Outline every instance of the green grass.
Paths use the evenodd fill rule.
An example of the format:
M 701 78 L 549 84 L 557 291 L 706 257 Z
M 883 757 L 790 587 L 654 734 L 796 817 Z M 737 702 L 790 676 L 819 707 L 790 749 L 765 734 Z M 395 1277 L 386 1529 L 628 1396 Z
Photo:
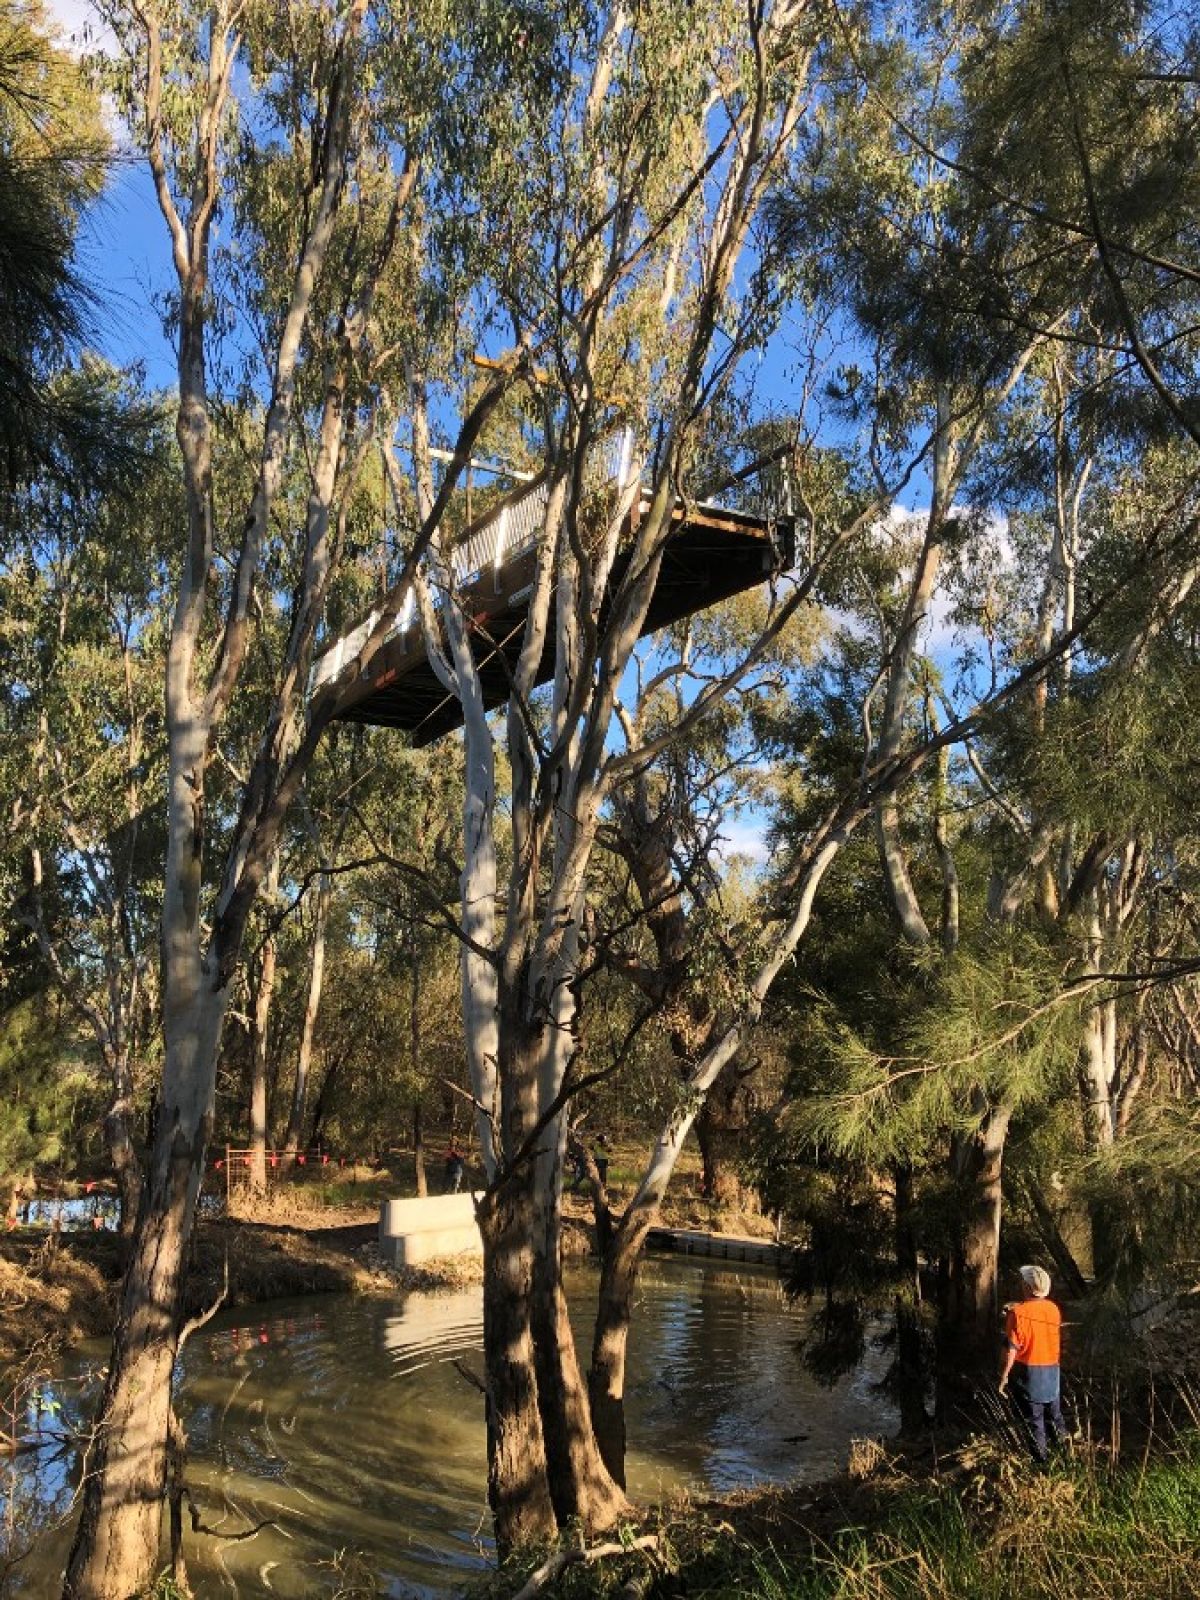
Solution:
M 1022 1459 L 986 1443 L 963 1452 L 950 1473 L 922 1481 L 887 1471 L 880 1482 L 846 1488 L 844 1511 L 804 1527 L 793 1513 L 750 1517 L 755 1501 L 702 1509 L 664 1515 L 658 1554 L 618 1558 L 568 1572 L 554 1592 L 578 1600 L 611 1600 L 636 1593 L 643 1600 L 737 1596 L 741 1600 L 1200 1600 L 1200 1435 L 1180 1438 L 1167 1454 L 1112 1470 L 1100 1458 L 1068 1461 L 1042 1474 Z

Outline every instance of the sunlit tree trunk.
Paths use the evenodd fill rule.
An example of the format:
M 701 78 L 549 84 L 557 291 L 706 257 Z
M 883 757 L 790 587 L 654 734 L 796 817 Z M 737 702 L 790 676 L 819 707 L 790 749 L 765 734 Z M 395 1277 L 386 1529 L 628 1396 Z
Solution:
M 172 1377 L 178 1344 L 185 1265 L 213 1116 L 217 1062 L 229 989 L 240 955 L 247 917 L 262 883 L 285 816 L 324 723 L 310 720 L 297 758 L 283 771 L 284 730 L 294 726 L 329 569 L 328 521 L 342 439 L 342 389 L 335 369 L 325 391 L 304 536 L 304 580 L 292 618 L 283 676 L 249 776 L 215 907 L 204 903 L 205 783 L 212 741 L 236 689 L 250 640 L 252 596 L 275 497 L 281 482 L 301 343 L 342 194 L 350 126 L 350 91 L 366 0 L 353 0 L 329 75 L 326 126 L 303 245 L 275 354 L 259 469 L 236 551 L 230 601 L 211 656 L 205 635 L 215 546 L 214 468 L 206 361 L 210 230 L 219 203 L 230 88 L 242 42 L 233 12 L 217 6 L 208 19 L 193 103 L 180 91 L 179 115 L 187 119 L 196 172 L 182 201 L 174 191 L 162 102 L 178 85 L 167 87 L 162 19 L 152 10 L 138 14 L 142 34 L 135 37 L 147 156 L 170 239 L 177 278 L 178 401 L 176 427 L 187 506 L 187 536 L 180 562 L 166 669 L 167 835 L 161 918 L 161 991 L 164 1049 L 162 1090 L 136 1235 L 132 1242 L 109 1369 L 87 1462 L 79 1520 L 64 1576 L 66 1600 L 126 1600 L 151 1588 L 156 1567 L 167 1469 Z
M 332 898 L 332 877 L 324 871 L 320 876 L 315 909 L 313 936 L 310 954 L 310 974 L 289 1114 L 283 1144 L 284 1150 L 292 1157 L 298 1152 L 302 1135 L 316 1026 L 319 1016 L 323 990 L 328 922 Z
M 414 1084 L 420 1085 L 421 1069 L 421 978 L 420 953 L 415 922 L 410 928 L 410 1010 L 409 1023 L 410 1069 Z M 419 1086 L 414 1093 L 412 1107 L 412 1128 L 415 1192 L 418 1197 L 427 1197 L 428 1189 L 425 1160 L 422 1092 Z
M 249 1118 L 250 1181 L 251 1189 L 259 1194 L 265 1190 L 267 1181 L 266 1153 L 268 1134 L 268 1059 L 270 1014 L 276 980 L 277 942 L 273 929 L 267 935 L 263 943 L 255 993 L 251 1035 L 251 1072 Z M 279 885 L 279 855 L 275 852 L 264 885 L 264 893 L 269 905 L 274 901 Z
M 486 1190 L 477 1207 L 484 1252 L 484 1351 L 487 1395 L 488 1489 L 499 1554 L 553 1536 L 557 1526 L 549 1486 L 535 1363 L 532 1305 L 534 1293 L 534 1169 L 527 1146 L 535 1125 L 538 1042 L 513 1009 L 505 1014 L 501 1031 L 501 1133 L 504 1170 L 501 1179 Z
M 570 1322 L 562 1274 L 562 1192 L 567 1133 L 565 1109 L 550 1119 L 542 1132 L 534 1162 L 534 1203 L 533 1220 L 534 1271 L 532 1308 L 538 1395 L 551 1497 L 560 1527 L 577 1524 L 590 1534 L 602 1533 L 630 1510 L 621 1487 L 611 1476 L 598 1442 Z M 578 958 L 578 914 L 567 930 L 559 949 L 560 968 L 547 1004 L 535 1005 L 534 1016 L 549 1014 L 549 1025 L 540 1028 L 540 1105 L 550 1108 L 560 1095 L 575 1051 L 576 1007 L 574 976 Z
M 494 831 L 496 789 L 494 745 L 465 620 L 455 600 L 452 570 L 437 538 L 431 550 L 433 579 L 448 600 L 438 616 L 426 581 L 418 581 L 417 590 L 428 657 L 437 678 L 461 703 L 464 724 L 463 863 L 459 888 L 463 939 L 460 956 L 460 988 L 468 1069 L 483 1164 L 489 1178 L 496 1172 L 495 1121 L 498 1109 L 498 993 L 496 965 L 487 953 L 496 949 L 497 862 Z M 414 445 L 414 485 L 418 507 L 426 514 L 434 499 L 427 394 L 423 376 L 411 375 Z M 385 461 L 397 506 L 403 503 L 402 475 L 394 451 L 387 451 Z M 441 631 L 444 624 L 447 649 L 443 648 Z
M 416 1196 L 423 1198 L 428 1196 L 428 1184 L 426 1168 L 423 1123 L 423 1109 L 420 1095 L 413 1098 L 412 1129 L 414 1156 L 414 1179 Z
M 170 844 L 164 892 L 163 943 L 164 1078 L 139 1225 L 132 1247 L 98 1425 L 84 1482 L 81 1516 L 67 1570 L 65 1591 L 70 1600 L 123 1600 L 149 1587 L 156 1562 L 167 1468 L 167 1437 L 184 1265 L 212 1120 L 217 1056 L 227 994 L 199 953 L 199 861 L 191 846 L 196 837 L 197 796 L 203 794 L 203 731 L 177 714 L 172 742 L 169 783 Z
M 855 799 L 834 810 L 820 825 L 794 865 L 790 884 L 789 913 L 769 942 L 740 1009 L 715 1028 L 686 1081 L 680 1103 L 662 1127 L 634 1196 L 622 1217 L 614 1223 L 594 1176 L 593 1185 L 597 1200 L 597 1231 L 601 1246 L 601 1275 L 588 1384 L 594 1426 L 603 1458 L 614 1481 L 625 1484 L 626 1425 L 624 1407 L 627 1350 L 636 1280 L 648 1232 L 657 1224 L 665 1194 L 697 1112 L 721 1074 L 737 1056 L 783 966 L 793 957 L 809 926 L 816 895 L 824 877 L 851 836 L 873 810 L 870 802 Z
M 954 1291 L 957 1309 L 956 1329 L 958 1365 L 965 1371 L 987 1371 L 994 1365 L 999 1337 L 999 1246 L 1003 1204 L 1003 1157 L 1012 1108 L 1002 1104 L 983 1110 L 977 1131 L 961 1146 L 961 1177 L 966 1197 L 954 1267 Z

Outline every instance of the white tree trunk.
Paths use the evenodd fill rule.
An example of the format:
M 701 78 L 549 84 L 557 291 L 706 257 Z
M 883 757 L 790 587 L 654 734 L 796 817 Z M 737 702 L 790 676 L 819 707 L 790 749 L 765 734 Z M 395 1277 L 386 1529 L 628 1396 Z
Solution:
M 319 1017 L 323 991 L 328 920 L 332 897 L 332 878 L 328 872 L 322 872 L 319 879 L 310 962 L 310 975 L 284 1147 L 291 1157 L 299 1152 L 310 1076 L 316 1025 Z

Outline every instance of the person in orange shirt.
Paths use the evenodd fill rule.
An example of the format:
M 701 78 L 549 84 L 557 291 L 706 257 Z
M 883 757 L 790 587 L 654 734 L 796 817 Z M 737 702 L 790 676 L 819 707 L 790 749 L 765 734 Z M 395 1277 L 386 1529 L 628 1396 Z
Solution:
M 1005 1351 L 999 1383 L 999 1394 L 1006 1395 L 1011 1375 L 1014 1398 L 1029 1433 L 1034 1454 L 1040 1463 L 1048 1459 L 1047 1422 L 1056 1444 L 1064 1442 L 1068 1436 L 1061 1410 L 1060 1391 L 1061 1312 L 1050 1299 L 1051 1275 L 1041 1266 L 1029 1265 L 1019 1268 L 1024 1292 L 1022 1301 L 1007 1308 Z

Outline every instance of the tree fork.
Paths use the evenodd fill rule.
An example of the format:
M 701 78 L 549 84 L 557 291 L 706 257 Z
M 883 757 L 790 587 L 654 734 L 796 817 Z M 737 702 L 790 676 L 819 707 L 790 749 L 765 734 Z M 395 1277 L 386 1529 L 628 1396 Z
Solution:
M 534 1251 L 532 1317 L 539 1404 L 551 1497 L 560 1527 L 578 1523 L 590 1535 L 605 1532 L 630 1511 L 623 1484 L 613 1477 L 597 1438 L 587 1388 L 581 1375 L 562 1282 L 560 1184 L 555 1178 L 537 1209 Z

